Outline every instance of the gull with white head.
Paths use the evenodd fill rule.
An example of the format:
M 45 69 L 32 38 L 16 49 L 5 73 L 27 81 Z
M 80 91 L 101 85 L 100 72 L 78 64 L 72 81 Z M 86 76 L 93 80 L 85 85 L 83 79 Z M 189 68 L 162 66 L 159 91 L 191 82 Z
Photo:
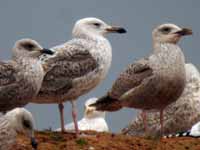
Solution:
M 81 131 L 91 130 L 99 132 L 108 132 L 109 130 L 108 126 L 105 119 L 105 112 L 97 111 L 93 108 L 89 107 L 89 105 L 95 102 L 96 102 L 97 98 L 89 98 L 85 103 L 85 109 L 83 118 L 79 121 L 78 122 L 78 126 Z M 73 122 L 66 125 L 65 124 L 65 129 L 68 131 L 72 130 L 73 132 L 74 128 L 74 124 Z M 55 131 L 59 131 L 61 130 L 60 128 Z
M 16 108 L 8 112 L 3 116 L 0 119 L 0 150 L 7 150 L 11 148 L 16 142 L 16 138 L 18 133 L 22 133 L 26 135 L 29 139 L 30 138 L 32 146 L 35 149 L 37 149 L 37 143 L 35 139 L 34 132 L 34 120 L 32 115 L 30 112 L 23 108 Z
M 124 107 L 134 108 L 143 110 L 143 121 L 145 129 L 147 132 L 146 121 L 146 111 L 160 111 L 161 134 L 163 130 L 163 111 L 168 105 L 177 100 L 184 90 L 186 77 L 185 68 L 185 61 L 183 52 L 177 44 L 181 37 L 192 34 L 192 31 L 189 29 L 179 27 L 173 24 L 164 24 L 155 28 L 152 33 L 153 37 L 153 45 L 154 51 L 149 57 L 141 59 L 128 66 L 119 76 L 114 83 L 112 87 L 106 95 L 98 100 L 97 102 L 91 105 L 97 110 L 104 111 L 115 111 L 120 109 Z
M 78 98 L 78 97 L 87 93 L 97 86 L 106 76 L 111 64 L 112 58 L 112 50 L 111 46 L 109 42 L 105 37 L 106 34 L 111 33 L 126 33 L 125 29 L 121 28 L 122 27 L 111 26 L 107 24 L 101 20 L 96 18 L 85 18 L 77 21 L 74 26 L 73 31 L 73 39 L 65 43 L 60 45 L 53 48 L 56 54 L 52 57 L 47 57 L 45 56 L 41 58 L 46 64 L 47 73 L 44 79 L 43 84 L 38 96 L 31 102 L 38 103 L 55 103 L 59 104 L 60 115 L 61 119 L 61 131 L 64 132 L 64 125 L 63 102 L 70 101 L 72 105 L 72 115 L 74 122 L 76 133 L 78 136 L 78 130 L 76 109 L 75 102 Z
M 74 26 L 73 31 L 73 39 L 61 45 L 51 48 L 55 50 L 55 55 L 52 57 L 47 57 L 45 56 L 41 58 L 47 65 L 46 66 L 47 74 L 45 75 L 42 87 L 37 97 L 31 101 L 37 103 L 55 103 L 59 104 L 59 108 L 61 121 L 61 131 L 64 132 L 64 125 L 63 102 L 70 101 L 72 105 L 72 115 L 74 122 L 76 133 L 78 135 L 78 130 L 77 117 L 75 103 L 79 96 L 83 95 L 87 93 L 97 86 L 105 78 L 108 71 L 110 67 L 112 59 L 112 50 L 111 46 L 109 42 L 105 37 L 106 34 L 111 33 L 126 33 L 125 29 L 121 28 L 122 27 L 111 26 L 107 24 L 103 21 L 99 19 L 95 18 L 85 18 L 77 21 Z
M 18 41 L 17 41 L 14 46 L 12 50 L 12 60 L 6 61 L 5 62 L 1 61 L 0 62 L 0 112 L 5 112 L 14 108 L 17 107 L 23 106 L 30 102 L 31 98 L 37 95 L 41 86 L 43 79 L 44 75 L 44 71 L 41 63 L 38 57 L 45 53 L 46 54 L 52 54 L 54 53 L 50 50 L 42 48 L 37 42 L 31 39 L 22 39 Z

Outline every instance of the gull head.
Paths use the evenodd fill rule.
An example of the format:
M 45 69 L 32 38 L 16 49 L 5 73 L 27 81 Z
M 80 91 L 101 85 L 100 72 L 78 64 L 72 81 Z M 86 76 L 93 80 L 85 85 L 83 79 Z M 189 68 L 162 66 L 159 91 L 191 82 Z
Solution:
M 126 33 L 126 30 L 124 28 L 116 26 L 112 26 L 107 24 L 103 21 L 99 19 L 95 18 L 85 18 L 78 20 L 75 24 L 73 30 L 73 36 L 76 37 L 87 37 L 85 38 L 92 36 L 104 36 L 108 33 Z
M 192 34 L 192 30 L 188 28 L 182 28 L 174 24 L 166 23 L 168 24 L 164 24 L 160 25 L 153 30 L 152 34 L 153 40 L 154 42 L 165 43 L 171 43 L 176 44 L 180 41 L 181 37 L 188 35 L 191 35 Z
M 20 39 L 22 40 L 18 40 L 15 44 L 12 51 L 13 51 L 13 57 L 27 57 L 38 58 L 43 54 L 47 54 L 52 55 L 54 52 L 51 50 L 43 48 L 37 41 L 30 39 Z
M 100 117 L 105 118 L 105 112 L 99 111 L 95 111 L 97 110 L 93 107 L 90 107 L 89 105 L 94 103 L 99 99 L 97 98 L 92 98 L 88 99 L 85 103 L 85 107 L 84 116 L 86 118 L 96 118 Z
M 6 113 L 5 117 L 6 116 L 10 122 L 11 127 L 18 133 L 22 133 L 26 135 L 30 138 L 32 146 L 32 147 L 36 149 L 37 147 L 37 143 L 35 139 L 34 132 L 34 120 L 32 114 L 30 112 L 23 108 L 16 108 L 12 110 L 7 113 Z

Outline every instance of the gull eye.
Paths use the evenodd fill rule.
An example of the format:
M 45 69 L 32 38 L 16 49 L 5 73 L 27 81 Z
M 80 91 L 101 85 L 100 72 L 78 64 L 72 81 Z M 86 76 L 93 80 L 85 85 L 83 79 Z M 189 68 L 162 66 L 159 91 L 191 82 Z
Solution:
M 171 28 L 167 27 L 165 27 L 161 29 L 161 33 L 162 32 L 166 34 L 170 32 L 171 30 Z
M 29 43 L 23 43 L 21 46 L 26 49 L 29 50 L 33 50 L 35 46 L 33 44 Z
M 23 120 L 23 126 L 28 129 L 32 128 L 31 125 L 30 121 L 26 120 Z
M 99 27 L 102 25 L 99 23 L 93 23 L 94 26 Z

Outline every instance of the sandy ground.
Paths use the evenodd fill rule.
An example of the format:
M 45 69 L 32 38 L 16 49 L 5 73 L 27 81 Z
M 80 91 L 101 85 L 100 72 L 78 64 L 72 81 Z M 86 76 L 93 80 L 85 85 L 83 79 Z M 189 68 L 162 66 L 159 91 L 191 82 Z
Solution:
M 86 132 L 83 132 L 79 138 L 75 138 L 75 135 L 72 133 L 67 133 L 63 134 L 56 132 L 46 131 L 42 131 L 40 132 L 36 132 L 36 137 L 39 144 L 38 146 L 38 150 L 200 150 L 200 138 L 183 137 L 177 138 L 163 139 L 157 138 L 159 139 L 153 139 L 149 137 L 144 138 L 140 137 L 133 137 L 125 135 L 118 134 L 104 133 L 98 133 L 90 131 Z M 29 139 L 22 135 L 19 135 L 17 139 L 17 143 L 13 148 L 13 150 L 32 150 Z

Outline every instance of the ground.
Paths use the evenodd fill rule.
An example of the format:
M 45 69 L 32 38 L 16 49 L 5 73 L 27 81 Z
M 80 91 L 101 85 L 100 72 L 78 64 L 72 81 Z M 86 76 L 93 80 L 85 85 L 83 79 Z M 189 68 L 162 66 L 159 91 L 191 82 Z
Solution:
M 108 133 L 84 132 L 79 138 L 75 138 L 75 135 L 72 133 L 67 133 L 63 134 L 56 132 L 46 131 L 42 131 L 40 132 L 36 132 L 36 137 L 39 144 L 38 146 L 38 150 L 200 150 L 200 138 L 196 138 L 186 137 L 165 139 L 161 138 L 152 138 L 148 137 L 144 138 L 140 137 L 134 137 L 125 135 Z M 17 139 L 17 143 L 13 148 L 12 150 L 32 150 L 31 148 L 30 141 L 28 138 L 23 135 L 19 135 Z

